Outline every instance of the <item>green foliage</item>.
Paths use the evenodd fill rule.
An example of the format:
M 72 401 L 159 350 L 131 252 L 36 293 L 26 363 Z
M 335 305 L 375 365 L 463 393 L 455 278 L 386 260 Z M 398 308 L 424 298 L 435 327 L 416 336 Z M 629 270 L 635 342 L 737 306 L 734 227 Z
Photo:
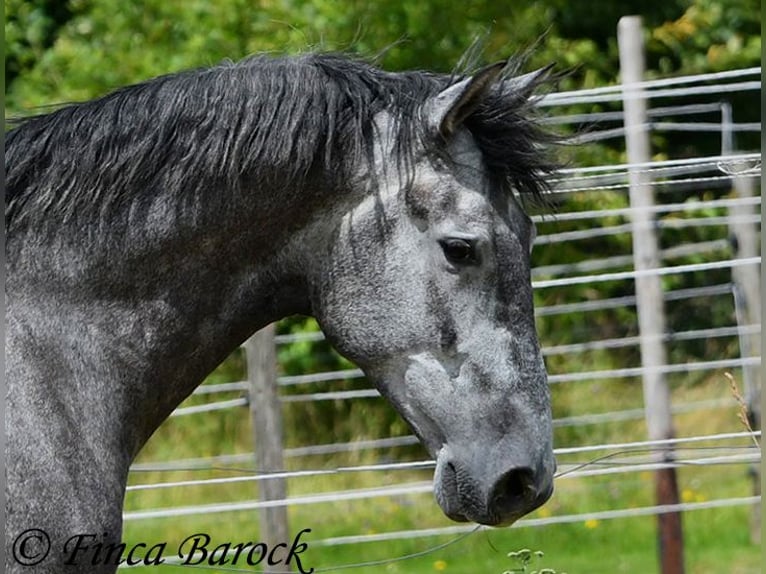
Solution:
M 756 66 L 760 65 L 761 52 L 760 19 L 760 0 L 729 0 L 725 2 L 714 0 L 695 0 L 681 16 L 664 23 L 653 30 L 651 36 L 650 49 L 659 56 L 657 63 L 660 72 L 698 73 Z
M 117 86 L 185 68 L 213 64 L 225 58 L 238 59 L 251 53 L 269 51 L 293 53 L 313 49 L 349 51 L 367 56 L 381 54 L 381 63 L 389 69 L 421 68 L 450 72 L 475 38 L 485 36 L 485 60 L 496 59 L 537 44 L 530 65 L 542 65 L 554 60 L 563 68 L 580 67 L 564 85 L 586 87 L 613 81 L 618 71 L 615 30 L 620 15 L 641 12 L 649 29 L 649 62 L 661 74 L 697 72 L 756 65 L 760 62 L 760 4 L 757 0 L 629 1 L 604 3 L 595 11 L 590 1 L 540 0 L 511 4 L 480 0 L 458 8 L 449 0 L 414 2 L 299 0 L 266 1 L 250 0 L 144 0 L 126 3 L 118 0 L 23 1 L 7 0 L 6 5 L 6 89 L 15 108 L 24 108 L 48 103 L 93 97 Z
M 18 76 L 32 69 L 51 46 L 58 30 L 73 15 L 67 3 L 48 0 L 7 0 L 4 4 L 5 16 L 5 83 L 6 89 Z

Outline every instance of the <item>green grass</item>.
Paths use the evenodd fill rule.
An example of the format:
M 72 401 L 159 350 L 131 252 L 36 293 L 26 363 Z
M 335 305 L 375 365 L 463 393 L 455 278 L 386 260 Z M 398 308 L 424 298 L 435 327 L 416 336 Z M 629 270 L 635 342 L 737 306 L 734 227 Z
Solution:
M 454 526 L 439 510 L 430 493 L 290 507 L 289 516 L 291 531 L 312 530 L 301 539 L 309 545 L 302 555 L 304 567 L 333 572 L 341 565 L 380 561 L 386 563 L 357 568 L 349 572 L 478 573 L 501 574 L 518 566 L 507 554 L 525 547 L 545 554 L 533 567 L 553 569 L 557 574 L 639 573 L 648 574 L 658 572 L 655 516 L 649 516 L 537 526 L 518 525 L 511 528 L 479 531 L 465 536 L 456 534 L 326 547 L 318 542 L 332 537 Z M 761 547 L 750 542 L 749 525 L 750 507 L 735 507 L 685 512 L 683 517 L 686 574 L 747 574 L 760 572 Z M 239 413 L 226 412 L 169 421 L 153 438 L 141 458 L 145 460 L 165 460 L 251 450 L 249 423 L 244 409 Z M 598 477 L 559 479 L 553 499 L 529 519 L 653 505 L 653 476 L 649 471 Z M 257 511 L 126 522 L 124 537 L 126 544 L 167 542 L 167 557 L 183 538 L 200 531 L 210 535 L 215 545 L 259 540 Z M 722 465 L 683 469 L 678 474 L 683 500 L 692 502 L 750 495 L 752 486 L 745 465 Z M 126 510 L 252 500 L 257 498 L 255 483 L 130 492 L 126 499 Z M 288 488 L 291 495 L 369 487 L 432 479 L 428 471 L 399 471 L 395 473 L 351 473 L 291 479 Z M 604 382 L 579 387 L 579 403 L 566 392 L 559 397 L 568 413 L 597 412 L 640 406 L 640 385 Z M 646 434 L 641 420 L 558 430 L 556 443 L 569 445 L 642 440 Z M 680 414 L 675 419 L 679 437 L 742 430 L 734 408 Z M 324 468 L 378 462 L 394 451 L 364 453 L 287 460 L 289 468 Z M 674 401 L 678 403 L 727 396 L 727 384 L 718 374 L 697 385 L 675 384 Z M 233 475 L 207 470 L 166 473 L 133 473 L 131 484 Z M 188 567 L 163 566 L 157 572 L 190 572 Z M 583 461 L 583 455 L 560 458 L 560 465 Z M 410 448 L 408 456 L 419 460 L 426 455 Z M 242 563 L 230 567 L 257 570 Z
M 658 571 L 654 517 L 647 517 L 535 527 L 486 530 L 463 537 L 455 535 L 330 547 L 312 546 L 312 541 L 325 536 L 347 532 L 349 528 L 316 519 L 318 513 L 333 513 L 340 510 L 334 507 L 305 512 L 291 512 L 290 519 L 293 530 L 311 527 L 313 531 L 301 539 L 310 546 L 302 556 L 304 568 L 333 570 L 340 565 L 389 560 L 412 554 L 425 553 L 424 556 L 389 562 L 385 565 L 356 569 L 351 571 L 490 573 L 500 574 L 515 565 L 507 556 L 510 551 L 526 548 L 544 551 L 545 555 L 540 565 L 560 572 L 577 573 L 649 573 Z M 716 573 L 744 574 L 760 572 L 760 549 L 750 544 L 747 530 L 748 510 L 743 508 L 694 511 L 684 515 L 684 527 L 687 572 L 691 574 Z M 172 541 L 175 537 L 169 533 L 181 529 L 184 535 L 207 531 L 213 539 L 212 547 L 220 543 L 257 540 L 256 516 L 249 520 L 226 517 L 205 520 L 159 521 L 151 527 L 126 528 L 126 541 Z M 406 508 L 387 514 L 387 529 L 409 528 L 411 521 Z M 161 572 L 190 572 L 186 567 L 162 567 Z M 430 552 L 435 547 L 454 540 L 458 540 L 446 547 Z M 369 524 L 355 532 L 375 531 Z

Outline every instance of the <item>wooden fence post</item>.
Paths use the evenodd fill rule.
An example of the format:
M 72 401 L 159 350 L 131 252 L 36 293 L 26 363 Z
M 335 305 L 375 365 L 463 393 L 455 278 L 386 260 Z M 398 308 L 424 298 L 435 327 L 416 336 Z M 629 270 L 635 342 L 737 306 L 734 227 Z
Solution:
M 275 330 L 273 323 L 254 334 L 245 344 L 249 385 L 249 401 L 254 438 L 256 467 L 258 474 L 284 470 L 283 455 L 283 434 L 281 406 L 277 384 Z M 265 542 L 269 549 L 280 543 L 290 544 L 286 505 L 260 509 L 260 541 Z M 282 500 L 286 498 L 286 483 L 284 477 L 258 481 L 259 501 Z M 287 571 L 291 569 L 289 564 L 278 564 L 272 567 L 264 560 L 262 564 L 266 572 Z
M 664 298 L 659 275 L 646 274 L 635 277 L 635 286 L 639 327 L 646 423 L 650 441 L 674 438 L 670 394 L 662 369 L 668 363 L 664 341 L 665 333 Z M 627 16 L 620 19 L 618 26 L 618 39 L 625 119 L 627 158 L 630 164 L 650 162 L 650 149 L 645 94 L 639 84 L 643 79 L 645 65 L 641 17 Z M 656 269 L 661 265 L 653 215 L 654 195 L 649 176 L 645 169 L 629 168 L 629 179 L 634 267 L 638 272 Z M 681 515 L 678 511 L 658 515 L 658 533 L 661 574 L 684 574 L 683 542 Z M 658 505 L 679 504 L 677 477 L 674 468 L 655 471 L 656 501 Z M 666 448 L 657 459 L 671 463 L 674 459 L 672 448 Z
M 761 273 L 758 264 L 732 267 L 733 291 L 738 327 L 761 325 L 762 317 L 761 292 Z M 756 224 L 746 220 L 756 214 L 755 206 L 747 204 L 737 204 L 729 207 L 729 236 L 732 247 L 732 257 L 737 259 L 755 257 L 759 256 L 758 234 Z M 761 372 L 757 365 L 743 365 L 742 369 L 749 423 L 754 430 L 761 429 Z M 743 358 L 761 356 L 761 331 L 740 334 L 740 353 Z M 722 109 L 724 133 L 722 155 L 728 155 L 734 152 L 733 141 L 731 107 L 725 103 Z M 732 182 L 736 199 L 746 199 L 755 197 L 753 178 L 741 177 L 734 176 Z M 761 512 L 760 505 L 756 503 L 751 514 L 751 539 L 754 544 L 761 542 Z M 751 467 L 754 495 L 761 495 L 761 480 L 760 465 L 754 463 Z

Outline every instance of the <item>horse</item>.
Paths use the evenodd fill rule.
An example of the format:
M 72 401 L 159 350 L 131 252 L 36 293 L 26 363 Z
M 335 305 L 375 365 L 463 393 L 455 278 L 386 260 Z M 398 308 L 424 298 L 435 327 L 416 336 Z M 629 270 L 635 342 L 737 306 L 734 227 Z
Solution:
M 71 546 L 78 535 L 97 534 L 104 545 L 120 543 L 128 466 L 156 428 L 224 358 L 261 327 L 292 314 L 313 315 L 334 347 L 356 364 L 404 418 L 436 461 L 433 493 L 448 518 L 495 526 L 509 525 L 550 498 L 555 467 L 549 389 L 534 322 L 529 259 L 535 232 L 524 203 L 543 196 L 552 164 L 548 136 L 535 114 L 536 93 L 552 77 L 547 68 L 521 75 L 513 59 L 465 73 L 387 72 L 369 62 L 335 53 L 296 56 L 252 56 L 244 60 L 162 76 L 24 120 L 6 134 L 6 279 L 7 475 L 6 572 L 58 572 L 72 570 Z M 93 557 L 88 572 L 114 572 L 115 564 L 97 564 Z

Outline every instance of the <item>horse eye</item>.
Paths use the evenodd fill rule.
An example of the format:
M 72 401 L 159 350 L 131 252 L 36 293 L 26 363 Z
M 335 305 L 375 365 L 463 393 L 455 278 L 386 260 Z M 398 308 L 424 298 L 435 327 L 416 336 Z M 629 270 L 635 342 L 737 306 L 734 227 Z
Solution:
M 441 246 L 447 260 L 456 264 L 473 264 L 478 262 L 477 258 L 475 248 L 472 242 L 468 240 L 460 238 L 451 238 L 440 241 Z

